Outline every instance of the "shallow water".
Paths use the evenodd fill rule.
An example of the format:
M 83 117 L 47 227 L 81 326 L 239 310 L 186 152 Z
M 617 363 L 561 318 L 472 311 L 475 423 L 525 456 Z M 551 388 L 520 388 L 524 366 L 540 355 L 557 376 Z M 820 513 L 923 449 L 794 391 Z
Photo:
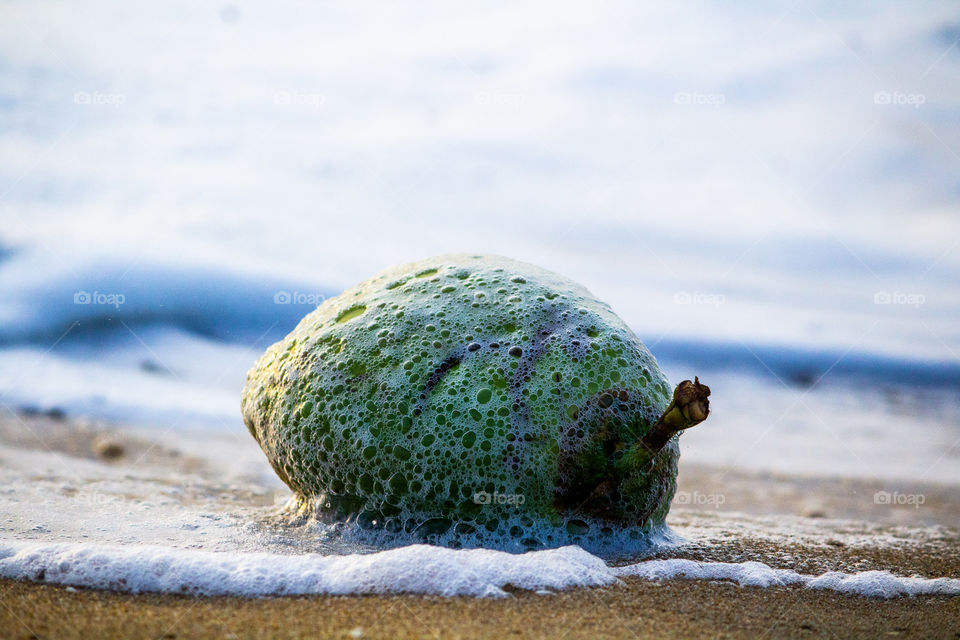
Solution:
M 507 585 L 539 591 L 608 584 L 628 574 L 654 580 L 675 577 L 730 580 L 749 586 L 794 585 L 887 597 L 915 593 L 960 594 L 958 580 L 919 581 L 859 567 L 856 550 L 924 549 L 933 554 L 956 545 L 956 531 L 924 524 L 919 510 L 915 526 L 893 526 L 788 516 L 758 517 L 708 509 L 692 501 L 669 518 L 680 526 L 648 541 L 588 551 L 578 546 L 516 554 L 490 550 L 460 550 L 412 544 L 383 552 L 384 546 L 344 535 L 335 527 L 295 518 L 283 507 L 291 496 L 272 473 L 251 438 L 212 432 L 200 437 L 183 431 L 164 432 L 148 427 L 118 431 L 67 420 L 30 417 L 0 421 L 0 477 L 2 512 L 0 523 L 0 576 L 127 591 L 166 591 L 205 594 L 272 595 L 303 593 L 368 593 L 401 592 L 502 596 Z M 810 574 L 781 569 L 809 564 L 826 543 L 851 550 L 850 561 L 815 563 Z M 110 461 L 98 460 L 91 450 L 105 440 L 123 447 L 123 457 Z M 743 545 L 765 549 L 773 564 L 757 563 Z M 661 558 L 692 553 L 711 558 L 691 565 L 689 560 Z M 770 484 L 758 478 L 757 492 Z

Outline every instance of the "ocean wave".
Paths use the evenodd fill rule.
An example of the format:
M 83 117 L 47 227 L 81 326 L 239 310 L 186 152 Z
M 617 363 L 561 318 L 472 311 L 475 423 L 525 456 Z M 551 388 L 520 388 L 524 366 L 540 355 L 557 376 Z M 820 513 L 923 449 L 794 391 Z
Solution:
M 277 340 L 291 330 L 302 317 L 333 293 L 332 289 L 299 279 L 284 278 L 203 261 L 190 262 L 169 257 L 80 253 L 64 254 L 53 251 L 21 250 L 8 253 L 8 259 L 0 265 L 0 345 L 23 343 L 50 344 L 68 334 L 96 335 L 109 330 L 127 331 L 124 327 L 163 324 L 184 329 L 219 341 L 249 343 L 264 339 Z
M 175 261 L 168 257 L 109 256 L 103 253 L 69 254 L 0 248 L 0 349 L 24 344 L 46 348 L 61 341 L 98 343 L 115 333 L 125 334 L 140 327 L 168 326 L 218 342 L 263 346 L 283 338 L 310 311 L 340 290 L 340 286 L 272 275 L 221 263 Z M 758 344 L 747 341 L 661 339 L 652 341 L 641 336 L 665 367 L 681 369 L 695 367 L 701 371 L 734 370 L 762 377 L 774 377 L 803 388 L 825 380 L 853 379 L 919 386 L 960 386 L 960 361 L 912 359 L 884 353 L 817 349 L 805 344 Z
M 810 387 L 826 382 L 847 381 L 882 383 L 898 386 L 925 387 L 960 387 L 960 361 L 911 359 L 882 353 L 820 349 L 805 346 L 758 344 L 745 342 L 677 340 L 664 340 L 647 344 L 666 368 L 694 368 L 700 372 L 731 370 L 763 378 L 777 379 L 791 386 Z

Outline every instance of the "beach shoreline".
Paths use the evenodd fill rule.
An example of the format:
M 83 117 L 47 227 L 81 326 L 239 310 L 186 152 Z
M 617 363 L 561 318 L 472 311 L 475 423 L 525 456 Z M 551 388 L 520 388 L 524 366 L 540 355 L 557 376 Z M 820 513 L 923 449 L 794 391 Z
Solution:
M 323 638 L 654 638 L 658 637 L 797 638 L 960 637 L 960 598 L 941 596 L 904 597 L 887 600 L 790 587 L 739 587 L 730 583 L 677 580 L 656 583 L 630 578 L 612 587 L 569 590 L 544 596 L 522 591 L 502 599 L 406 595 L 239 598 L 235 597 L 201 598 L 163 594 L 133 595 L 0 580 L 0 636 L 7 638 L 208 638 L 308 637 Z
M 609 587 L 575 588 L 547 594 L 511 589 L 507 599 L 411 595 L 294 596 L 280 597 L 195 597 L 166 594 L 130 594 L 3 579 L 0 583 L 0 637 L 20 638 L 71 637 L 180 637 L 463 638 L 547 637 L 585 638 L 656 637 L 960 637 L 960 598 L 944 596 L 897 597 L 886 600 L 797 587 L 750 587 L 719 580 L 646 580 L 628 577 Z M 686 542 L 653 555 L 607 561 L 619 565 L 647 558 L 679 558 L 715 562 L 756 561 L 810 575 L 833 571 L 858 572 L 884 569 L 900 576 L 960 578 L 960 500 L 954 486 L 759 472 L 682 462 L 677 496 L 667 522 Z M 216 463 L 201 457 L 186 444 L 179 450 L 152 438 L 153 431 L 127 426 L 81 423 L 64 416 L 21 415 L 0 419 L 1 456 L 9 462 L 26 455 L 59 456 L 59 460 L 79 460 L 105 472 L 130 464 L 147 478 L 158 468 L 190 478 L 190 490 L 178 495 L 183 504 L 226 513 L 241 507 L 270 511 L 289 494 L 284 487 L 261 485 L 253 478 L 227 493 Z M 875 494 L 885 491 L 924 496 L 922 505 L 887 504 Z M 47 541 L 58 532 L 24 533 L 7 527 L 3 535 L 9 539 Z M 118 457 L 103 460 L 104 441 L 120 445 Z

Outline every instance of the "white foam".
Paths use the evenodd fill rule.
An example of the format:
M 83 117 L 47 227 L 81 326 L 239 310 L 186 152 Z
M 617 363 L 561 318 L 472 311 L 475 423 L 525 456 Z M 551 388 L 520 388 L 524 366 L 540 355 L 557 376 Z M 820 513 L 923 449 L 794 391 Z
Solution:
M 802 576 L 790 570 L 772 568 L 761 562 L 750 561 L 739 563 L 709 562 L 701 562 L 685 559 L 670 559 L 666 560 L 653 560 L 614 569 L 615 575 L 639 577 L 650 580 L 657 580 L 683 578 L 689 579 L 724 580 L 736 582 L 742 586 L 768 587 L 800 584 L 804 581 Z
M 902 577 L 896 576 L 887 571 L 867 571 L 851 575 L 840 572 L 831 572 L 806 580 L 806 587 L 817 589 L 828 589 L 840 592 L 887 598 L 905 595 L 960 595 L 960 580 L 948 578 L 927 579 L 918 577 Z
M 0 577 L 45 581 L 51 583 L 135 592 L 160 592 L 223 595 L 365 594 L 405 592 L 449 596 L 506 596 L 503 587 L 509 584 L 524 589 L 537 590 L 604 585 L 614 583 L 617 579 L 601 559 L 575 546 L 517 555 L 493 550 L 454 550 L 426 545 L 416 545 L 374 553 L 336 556 L 307 555 L 285 556 L 263 553 L 226 553 L 176 550 L 157 546 L 116 546 L 73 544 L 8 543 L 0 545 Z
M 614 574 L 620 577 L 632 576 L 651 580 L 678 579 L 724 580 L 734 582 L 741 586 L 763 587 L 784 586 L 800 586 L 813 589 L 824 589 L 870 597 L 888 598 L 906 595 L 960 595 L 960 579 L 946 578 L 933 579 L 897 576 L 887 571 L 869 571 L 852 574 L 840 572 L 829 572 L 819 576 L 813 576 L 786 569 L 777 569 L 760 562 L 750 561 L 739 563 L 711 562 L 700 562 L 684 559 L 653 560 L 614 569 Z
M 268 595 L 413 593 L 449 596 L 506 597 L 506 585 L 533 591 L 612 585 L 628 575 L 649 580 L 682 579 L 724 580 L 751 587 L 794 586 L 885 598 L 907 595 L 960 595 L 960 579 L 900 577 L 885 571 L 870 571 L 854 574 L 833 572 L 814 577 L 752 561 L 743 563 L 701 562 L 684 559 L 651 560 L 621 567 L 609 567 L 603 560 L 576 546 L 518 554 L 489 550 L 455 550 L 425 545 L 416 545 L 368 554 L 336 555 L 288 555 L 181 550 L 155 546 L 118 546 L 66 543 L 7 542 L 0 544 L 0 577 L 131 592 L 155 592 L 218 595 L 264 596 Z

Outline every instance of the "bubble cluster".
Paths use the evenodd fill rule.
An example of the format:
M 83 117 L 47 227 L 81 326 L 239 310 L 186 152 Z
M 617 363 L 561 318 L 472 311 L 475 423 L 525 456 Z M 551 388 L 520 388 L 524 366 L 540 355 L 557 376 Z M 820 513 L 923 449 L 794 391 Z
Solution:
M 298 494 L 302 508 L 318 509 L 330 521 L 349 522 L 364 530 L 474 545 L 512 539 L 524 547 L 545 546 L 630 528 L 642 532 L 663 521 L 674 491 L 678 449 L 674 441 L 658 454 L 650 468 L 612 477 L 613 463 L 647 431 L 669 402 L 669 385 L 649 351 L 611 310 L 579 285 L 534 266 L 499 257 L 441 256 L 387 270 L 330 300 L 305 317 L 290 335 L 268 349 L 249 374 L 242 402 L 244 420 L 280 477 Z

